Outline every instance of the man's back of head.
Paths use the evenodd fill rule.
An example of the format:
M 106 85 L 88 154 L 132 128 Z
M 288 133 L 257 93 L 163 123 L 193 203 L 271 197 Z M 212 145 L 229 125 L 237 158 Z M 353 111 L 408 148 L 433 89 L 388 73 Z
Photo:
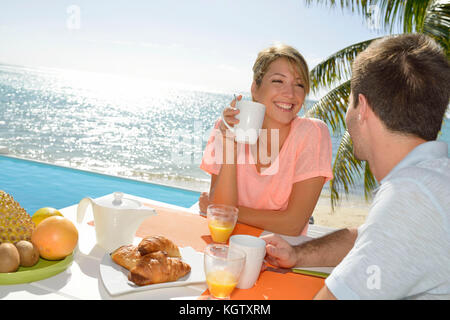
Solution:
M 374 41 L 367 49 L 358 55 L 353 64 L 351 86 L 353 100 L 357 101 L 358 94 L 363 94 L 366 98 L 373 111 L 388 129 L 393 132 L 408 135 L 413 135 L 427 141 L 435 140 L 441 128 L 443 118 L 449 102 L 450 94 L 450 65 L 440 46 L 431 38 L 422 34 L 403 34 L 403 35 L 387 37 Z

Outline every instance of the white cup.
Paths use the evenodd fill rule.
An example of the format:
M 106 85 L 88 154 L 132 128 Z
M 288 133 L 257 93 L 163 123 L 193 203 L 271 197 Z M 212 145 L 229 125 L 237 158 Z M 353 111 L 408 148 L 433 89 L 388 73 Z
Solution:
M 255 144 L 257 141 L 263 123 L 265 112 L 265 105 L 257 102 L 245 100 L 241 100 L 236 102 L 236 108 L 240 110 L 239 114 L 235 116 L 239 121 L 239 123 L 233 127 L 228 124 L 222 116 L 222 120 L 227 127 L 235 134 L 235 140 L 240 143 Z
M 236 288 L 244 289 L 248 289 L 254 286 L 255 283 L 259 276 L 266 252 L 266 243 L 263 239 L 256 237 L 248 235 L 234 235 L 230 237 L 229 244 L 230 248 L 236 248 L 240 249 L 246 253 L 246 260 L 244 268 L 242 272 L 238 283 Z

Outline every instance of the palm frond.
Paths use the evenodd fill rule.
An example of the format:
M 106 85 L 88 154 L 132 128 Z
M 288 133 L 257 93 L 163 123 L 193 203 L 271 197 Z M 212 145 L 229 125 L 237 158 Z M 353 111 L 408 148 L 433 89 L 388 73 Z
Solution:
M 334 178 L 330 181 L 331 201 L 331 207 L 333 212 L 340 201 L 340 194 L 344 191 L 346 195 L 350 192 L 350 188 L 354 186 L 356 177 L 361 177 L 361 172 L 363 168 L 363 163 L 356 159 L 353 154 L 353 145 L 348 131 L 346 131 L 342 138 L 334 160 L 333 169 Z
M 339 5 L 340 6 L 342 10 L 347 9 L 351 10 L 352 13 L 357 12 L 363 15 L 367 18 L 366 13 L 369 12 L 369 8 L 371 0 L 316 0 L 304 0 L 305 4 L 309 7 L 312 3 L 321 4 L 329 8 L 335 8 Z
M 380 12 L 380 16 L 384 17 L 383 24 L 383 28 L 391 33 L 396 25 L 401 30 L 405 33 L 416 32 L 421 32 L 426 14 L 427 8 L 434 0 L 376 0 L 374 5 L 379 7 Z
M 374 21 L 380 24 L 381 28 L 386 31 L 393 32 L 394 28 L 398 28 L 404 32 L 421 32 L 424 22 L 428 7 L 437 1 L 435 0 L 338 0 L 304 0 L 307 6 L 311 5 L 312 3 L 321 4 L 333 8 L 338 5 L 343 9 L 348 9 L 361 15 L 365 21 L 378 18 L 381 21 Z M 374 7 L 378 16 L 374 16 Z
M 372 39 L 351 45 L 335 53 L 330 56 L 316 66 L 310 71 L 311 87 L 313 93 L 317 92 L 321 88 L 330 87 L 338 81 L 342 82 L 350 78 L 351 74 L 351 64 L 357 55 L 368 47 L 371 42 L 376 39 Z
M 378 185 L 370 169 L 369 164 L 368 162 L 365 162 L 364 173 L 364 192 L 366 201 L 370 200 L 372 197 L 372 190 L 374 190 Z
M 434 38 L 444 49 L 446 53 L 447 57 L 450 57 L 450 2 L 441 2 L 437 1 L 429 6 L 423 26 L 423 33 L 428 35 Z
M 329 92 L 312 106 L 312 107 L 305 112 L 306 117 L 318 118 L 322 120 L 327 124 L 331 126 L 334 133 L 342 133 L 346 127 L 345 122 L 345 115 L 349 101 L 350 89 L 350 80 L 347 81 L 335 88 Z

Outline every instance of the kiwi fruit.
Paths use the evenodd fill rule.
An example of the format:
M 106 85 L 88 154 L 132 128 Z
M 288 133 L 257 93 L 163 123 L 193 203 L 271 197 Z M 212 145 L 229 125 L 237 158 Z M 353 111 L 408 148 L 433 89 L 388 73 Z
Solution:
M 16 247 L 11 243 L 3 243 L 1 244 L 0 245 L 0 273 L 3 273 L 14 272 L 19 268 L 20 262 L 20 256 L 18 251 Z
M 20 266 L 26 267 L 30 267 L 36 264 L 39 260 L 39 251 L 37 247 L 37 246 L 30 242 L 25 240 L 18 241 L 15 245 L 19 253 L 20 259 Z

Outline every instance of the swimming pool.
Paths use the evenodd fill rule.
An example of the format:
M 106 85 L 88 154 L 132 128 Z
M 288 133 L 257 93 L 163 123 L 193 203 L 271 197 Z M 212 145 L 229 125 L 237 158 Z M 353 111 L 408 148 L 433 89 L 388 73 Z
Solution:
M 113 192 L 118 191 L 187 208 L 195 204 L 198 200 L 200 193 L 188 190 L 112 176 L 85 171 L 6 156 L 0 156 L 0 189 L 12 195 L 17 202 L 31 215 L 40 208 L 47 207 L 62 208 L 76 204 L 84 197 L 96 198 Z

